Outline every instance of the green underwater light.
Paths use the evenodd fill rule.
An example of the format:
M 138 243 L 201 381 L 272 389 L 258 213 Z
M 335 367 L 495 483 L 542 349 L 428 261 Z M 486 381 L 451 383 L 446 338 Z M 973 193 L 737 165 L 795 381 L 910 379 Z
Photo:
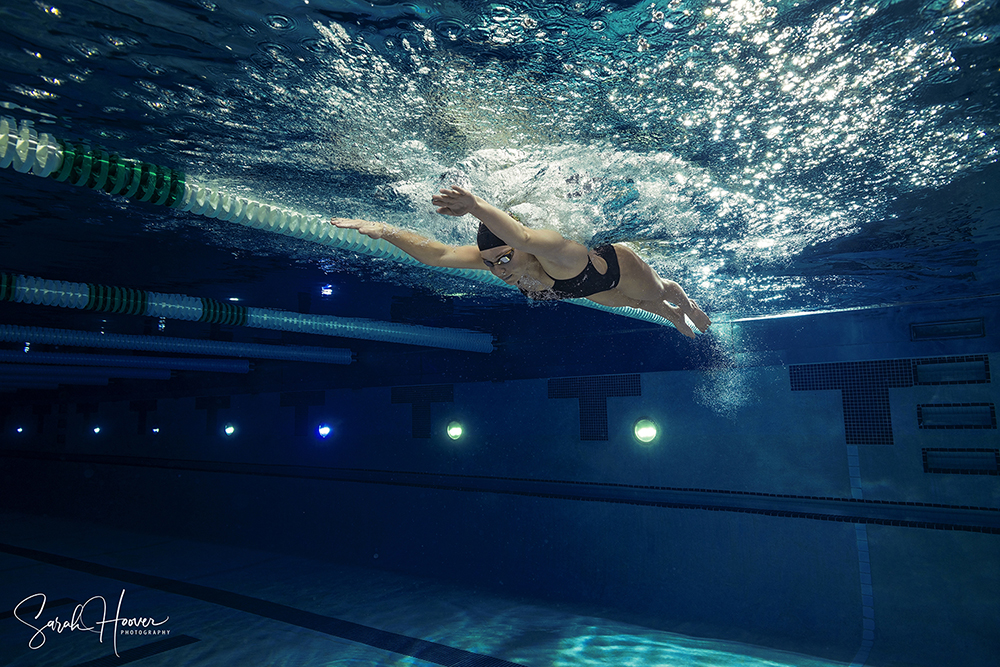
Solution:
M 658 435 L 658 429 L 655 423 L 651 420 L 647 418 L 642 418 L 635 422 L 634 427 L 634 434 L 637 440 L 644 444 L 648 444 L 654 441 Z

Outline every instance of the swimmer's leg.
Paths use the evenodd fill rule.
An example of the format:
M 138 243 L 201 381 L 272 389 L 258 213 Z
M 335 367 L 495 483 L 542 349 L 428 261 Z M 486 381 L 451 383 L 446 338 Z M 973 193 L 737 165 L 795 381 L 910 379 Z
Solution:
M 695 338 L 695 333 L 687 323 L 684 314 L 679 308 L 672 306 L 664 301 L 642 301 L 628 297 L 617 288 L 589 296 L 588 299 L 605 306 L 614 307 L 631 307 L 647 311 L 660 316 L 671 322 L 679 332 L 690 338 Z
M 680 285 L 673 281 L 662 278 L 632 250 L 621 244 L 614 245 L 621 272 L 621 277 L 617 289 L 627 296 L 643 303 L 640 308 L 671 319 L 666 313 L 671 311 L 667 302 L 674 303 L 681 313 L 687 316 L 699 331 L 705 332 L 712 323 L 710 319 L 694 301 L 690 300 Z

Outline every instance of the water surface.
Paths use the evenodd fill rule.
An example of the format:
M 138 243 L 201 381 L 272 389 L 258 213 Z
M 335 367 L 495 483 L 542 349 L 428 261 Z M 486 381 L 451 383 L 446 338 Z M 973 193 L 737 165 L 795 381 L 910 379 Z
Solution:
M 991 294 L 1000 288 L 995 257 L 998 242 L 999 16 L 992 2 L 794 2 L 724 1 L 521 3 L 459 2 L 247 1 L 3 2 L 0 55 L 5 81 L 0 97 L 9 115 L 30 120 L 65 139 L 89 139 L 119 153 L 185 169 L 192 177 L 307 211 L 391 221 L 452 244 L 472 242 L 474 223 L 435 215 L 427 199 L 439 186 L 459 182 L 498 204 L 517 210 L 529 224 L 550 226 L 581 242 L 630 241 L 662 275 L 676 279 L 721 319 Z M 207 230 L 210 242 L 259 257 L 319 265 L 332 275 L 351 273 L 428 287 L 445 294 L 471 291 L 462 281 L 399 270 L 390 263 L 229 230 L 225 224 L 152 207 L 83 200 L 106 196 L 80 191 L 81 205 L 102 207 L 97 224 L 124 225 L 124 216 L 107 218 L 106 208 L 126 213 L 150 233 L 192 225 Z M 32 188 L 31 178 L 5 172 L 8 188 Z M 520 298 L 477 286 L 478 299 Z M 49 214 L 31 209 L 18 218 Z

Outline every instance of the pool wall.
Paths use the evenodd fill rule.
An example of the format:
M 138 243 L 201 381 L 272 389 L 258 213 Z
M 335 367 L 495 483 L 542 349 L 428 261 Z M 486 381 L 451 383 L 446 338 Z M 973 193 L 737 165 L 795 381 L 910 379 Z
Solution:
M 464 382 L 450 382 L 335 389 L 300 383 L 289 363 L 287 382 L 273 391 L 241 390 L 239 382 L 207 393 L 134 399 L 39 403 L 15 401 L 3 410 L 2 501 L 11 510 L 292 553 L 440 578 L 490 590 L 580 605 L 658 628 L 777 647 L 848 662 L 870 650 L 870 664 L 983 665 L 1000 650 L 995 608 L 1000 596 L 1000 483 L 995 409 L 1000 397 L 990 374 L 997 366 L 997 298 L 722 324 L 715 343 L 734 363 L 713 369 Z M 656 421 L 661 434 L 648 446 L 633 438 L 633 424 L 643 417 Z M 452 420 L 465 428 L 457 442 L 444 434 Z M 314 431 L 323 422 L 333 430 L 325 440 Z

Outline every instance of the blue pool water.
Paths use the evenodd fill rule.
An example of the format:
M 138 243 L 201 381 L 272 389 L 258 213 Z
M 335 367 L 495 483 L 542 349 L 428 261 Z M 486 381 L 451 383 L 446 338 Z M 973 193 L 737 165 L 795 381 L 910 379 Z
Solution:
M 655 268 L 685 285 L 724 319 L 861 306 L 995 292 L 997 126 L 997 20 L 990 2 L 633 3 L 584 1 L 566 4 L 410 3 L 369 2 L 183 3 L 134 2 L 115 9 L 92 3 L 4 3 L 6 108 L 69 140 L 83 139 L 303 210 L 396 222 L 447 242 L 469 242 L 471 224 L 433 215 L 427 200 L 440 184 L 459 180 L 496 203 L 525 205 L 530 222 L 548 225 L 584 242 L 605 239 L 633 241 Z M 242 239 L 210 227 L 214 243 L 241 252 L 316 262 L 334 275 L 361 271 L 399 281 L 391 267 L 353 264 L 349 259 Z M 143 210 L 140 224 L 149 230 L 206 223 Z M 452 294 L 464 287 L 427 279 L 430 288 Z
M 139 0 L 110 4 L 72 0 L 0 0 L 0 116 L 61 140 L 184 172 L 187 183 L 304 214 L 383 220 L 453 245 L 473 242 L 474 221 L 436 215 L 428 198 L 452 182 L 582 243 L 627 242 L 662 275 L 679 281 L 716 323 L 693 343 L 662 324 L 565 304 L 532 304 L 500 285 L 434 272 L 307 237 L 140 201 L 7 168 L 0 169 L 0 325 L 23 326 L 0 346 L 0 613 L 41 591 L 49 597 L 38 623 L 70 617 L 75 604 L 128 591 L 123 616 L 170 617 L 171 635 L 119 635 L 119 662 L 172 665 L 988 665 L 1000 654 L 995 608 L 1000 598 L 1000 452 L 996 424 L 1000 275 L 1000 12 L 991 1 L 575 1 L 563 3 Z M 11 615 L 0 619 L 0 663 L 16 665 L 111 664 L 111 640 L 80 630 L 48 631 L 45 646 L 28 645 L 34 631 Z M 436 344 L 415 345 L 349 331 L 318 333 L 335 318 L 393 331 L 432 327 Z M 632 436 L 641 418 L 661 429 L 650 446 Z M 492 353 L 456 347 L 457 337 L 492 339 Z M 200 366 L 208 356 L 236 356 L 240 369 Z M 302 361 L 320 348 L 351 363 Z M 445 434 L 453 421 L 465 428 L 458 441 Z M 53 343 L 39 329 L 70 330 Z M 183 350 L 150 346 L 181 338 Z M 34 279 L 58 282 L 60 298 Z

